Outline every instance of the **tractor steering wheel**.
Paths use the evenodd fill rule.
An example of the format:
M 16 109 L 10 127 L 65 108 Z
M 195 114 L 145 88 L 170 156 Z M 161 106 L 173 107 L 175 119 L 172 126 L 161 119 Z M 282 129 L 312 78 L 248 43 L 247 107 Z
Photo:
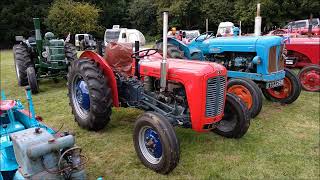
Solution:
M 142 58 L 144 57 L 153 55 L 157 53 L 158 51 L 158 49 L 152 48 L 148 49 L 146 49 L 134 52 L 131 56 L 131 58 L 136 58 L 134 59 L 138 58 Z M 139 55 L 144 52 L 145 52 L 144 55 Z M 151 52 L 151 53 L 148 52 L 152 51 Z
M 214 37 L 214 32 L 212 31 L 209 31 L 205 32 L 201 34 L 197 37 L 196 36 L 195 41 L 204 41 L 212 37 L 213 35 Z M 204 39 L 198 40 L 199 36 L 200 37 L 204 35 L 206 35 Z

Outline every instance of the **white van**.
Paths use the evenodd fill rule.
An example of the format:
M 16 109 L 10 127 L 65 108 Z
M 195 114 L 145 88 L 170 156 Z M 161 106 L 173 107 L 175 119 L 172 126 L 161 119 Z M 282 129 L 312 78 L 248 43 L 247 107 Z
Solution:
M 143 34 L 139 31 L 135 29 L 120 28 L 120 26 L 118 25 L 114 25 L 112 29 L 106 29 L 104 37 L 104 42 L 105 46 L 110 42 L 130 43 L 135 43 L 133 42 L 138 41 L 140 42 L 140 46 L 144 46 L 145 44 L 145 38 Z

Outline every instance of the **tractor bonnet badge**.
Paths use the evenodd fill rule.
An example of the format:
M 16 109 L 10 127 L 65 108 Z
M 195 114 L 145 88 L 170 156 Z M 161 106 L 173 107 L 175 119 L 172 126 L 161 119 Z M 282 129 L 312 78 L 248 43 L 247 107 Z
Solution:
M 219 69 L 217 72 L 218 75 L 221 75 L 221 71 Z

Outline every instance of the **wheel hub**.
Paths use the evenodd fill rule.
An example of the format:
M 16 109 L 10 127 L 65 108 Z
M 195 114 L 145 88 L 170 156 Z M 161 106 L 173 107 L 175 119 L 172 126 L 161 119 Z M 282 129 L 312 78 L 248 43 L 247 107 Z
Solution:
M 283 86 L 275 87 L 276 88 L 267 89 L 267 90 L 271 96 L 272 96 L 279 99 L 284 99 L 288 97 L 291 93 L 292 89 L 292 84 L 289 78 L 285 77 L 284 79 L 284 83 Z
M 84 110 L 88 110 L 90 109 L 90 105 L 89 92 L 87 86 L 87 84 L 82 80 L 78 81 L 78 82 L 76 86 L 76 90 L 75 95 L 76 93 L 76 99 L 81 108 L 86 109 Z
M 301 75 L 301 82 L 303 85 L 304 86 L 312 90 L 317 89 L 319 89 L 320 83 L 320 77 L 319 73 L 315 70 L 311 70 L 311 71 L 306 72 Z
M 145 132 L 145 145 L 148 151 L 156 158 L 160 158 L 162 154 L 162 146 L 159 138 L 157 133 L 153 130 L 149 128 Z
M 253 103 L 253 99 L 251 94 L 249 90 L 245 87 L 241 85 L 235 85 L 231 86 L 228 90 L 228 92 L 232 93 L 236 95 L 242 99 L 240 100 L 243 100 L 248 108 L 249 110 L 252 107 Z
M 157 133 L 152 127 L 148 126 L 144 126 L 144 127 L 140 129 L 139 134 L 139 147 L 141 152 L 147 161 L 151 163 L 152 164 L 158 164 L 162 158 L 162 143 L 161 143 L 159 135 Z

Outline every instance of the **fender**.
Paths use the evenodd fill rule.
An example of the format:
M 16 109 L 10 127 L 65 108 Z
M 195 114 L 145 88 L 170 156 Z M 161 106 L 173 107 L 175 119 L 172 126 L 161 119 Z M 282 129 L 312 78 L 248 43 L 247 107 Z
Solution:
M 107 63 L 103 57 L 96 53 L 91 51 L 85 51 L 80 55 L 79 60 L 80 60 L 83 58 L 87 58 L 94 61 L 98 63 L 100 68 L 102 69 L 105 76 L 108 77 L 109 83 L 108 81 L 109 87 L 110 87 L 112 92 L 113 104 L 115 107 L 119 107 L 119 105 L 118 92 L 116 79 L 114 75 L 113 71 L 109 65 Z
M 170 37 L 168 37 L 167 40 L 168 44 L 171 44 L 175 46 L 180 50 L 184 52 L 184 56 L 188 58 L 189 59 L 191 59 L 191 54 L 189 48 L 181 41 L 180 41 L 177 39 Z M 162 43 L 163 39 L 161 39 L 155 42 L 157 43 L 155 44 Z

